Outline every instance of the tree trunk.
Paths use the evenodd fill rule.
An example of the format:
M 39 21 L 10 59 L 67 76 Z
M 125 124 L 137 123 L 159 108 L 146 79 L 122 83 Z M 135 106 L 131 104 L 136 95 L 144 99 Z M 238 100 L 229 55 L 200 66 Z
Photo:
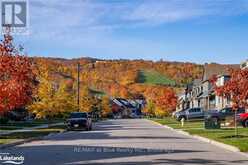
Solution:
M 238 132 L 237 121 L 237 110 L 235 110 L 235 114 L 234 118 L 235 122 L 234 120 L 235 126 L 235 136 L 237 137 L 238 136 Z

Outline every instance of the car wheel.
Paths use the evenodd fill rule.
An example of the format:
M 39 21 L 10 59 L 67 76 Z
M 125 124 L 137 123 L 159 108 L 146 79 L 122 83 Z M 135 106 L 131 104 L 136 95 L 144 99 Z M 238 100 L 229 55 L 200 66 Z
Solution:
M 248 119 L 247 119 L 242 122 L 243 127 L 248 127 Z
M 87 131 L 89 131 L 89 127 L 87 125 L 86 130 Z
M 220 118 L 214 117 L 212 118 L 213 122 L 218 123 L 219 119 Z
M 183 118 L 185 122 L 186 118 L 185 116 L 182 116 L 178 118 L 178 121 L 181 121 Z

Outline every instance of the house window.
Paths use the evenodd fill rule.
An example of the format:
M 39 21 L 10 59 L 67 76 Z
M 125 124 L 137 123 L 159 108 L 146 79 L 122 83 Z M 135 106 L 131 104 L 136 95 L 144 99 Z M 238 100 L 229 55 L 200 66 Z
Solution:
M 227 100 L 227 104 L 230 105 L 231 101 L 230 97 L 226 97 L 228 98 L 225 100 Z

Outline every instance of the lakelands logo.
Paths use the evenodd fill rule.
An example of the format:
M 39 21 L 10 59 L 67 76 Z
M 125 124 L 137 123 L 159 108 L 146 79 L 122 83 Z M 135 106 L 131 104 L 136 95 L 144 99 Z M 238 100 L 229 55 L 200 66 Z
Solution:
M 18 156 L 12 155 L 9 153 L 0 153 L 0 163 L 3 164 L 13 164 L 17 165 L 24 164 L 24 156 Z
M 12 35 L 13 34 L 27 34 L 28 32 L 29 19 L 28 10 L 28 0 L 2 0 L 1 3 L 1 22 L 2 34 L 4 34 L 10 31 Z

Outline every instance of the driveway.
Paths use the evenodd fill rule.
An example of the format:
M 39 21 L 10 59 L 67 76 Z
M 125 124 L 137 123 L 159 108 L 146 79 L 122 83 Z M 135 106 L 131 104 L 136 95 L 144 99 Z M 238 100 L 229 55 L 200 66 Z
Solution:
M 95 125 L 93 131 L 87 132 L 83 131 L 67 132 L 46 137 L 44 140 L 23 144 L 10 149 L 6 149 L 1 152 L 17 155 L 23 155 L 25 158 L 24 163 L 28 165 L 55 165 L 88 164 L 96 164 L 103 165 L 108 164 L 125 165 L 129 164 L 138 165 L 154 164 L 157 165 L 161 164 L 186 165 L 206 164 L 219 165 L 227 165 L 231 164 L 244 165 L 248 165 L 248 158 L 240 154 L 225 150 L 201 141 L 196 140 L 184 135 L 179 134 L 174 131 L 155 124 L 150 121 L 143 119 L 122 119 L 118 120 L 109 120 L 100 122 Z

